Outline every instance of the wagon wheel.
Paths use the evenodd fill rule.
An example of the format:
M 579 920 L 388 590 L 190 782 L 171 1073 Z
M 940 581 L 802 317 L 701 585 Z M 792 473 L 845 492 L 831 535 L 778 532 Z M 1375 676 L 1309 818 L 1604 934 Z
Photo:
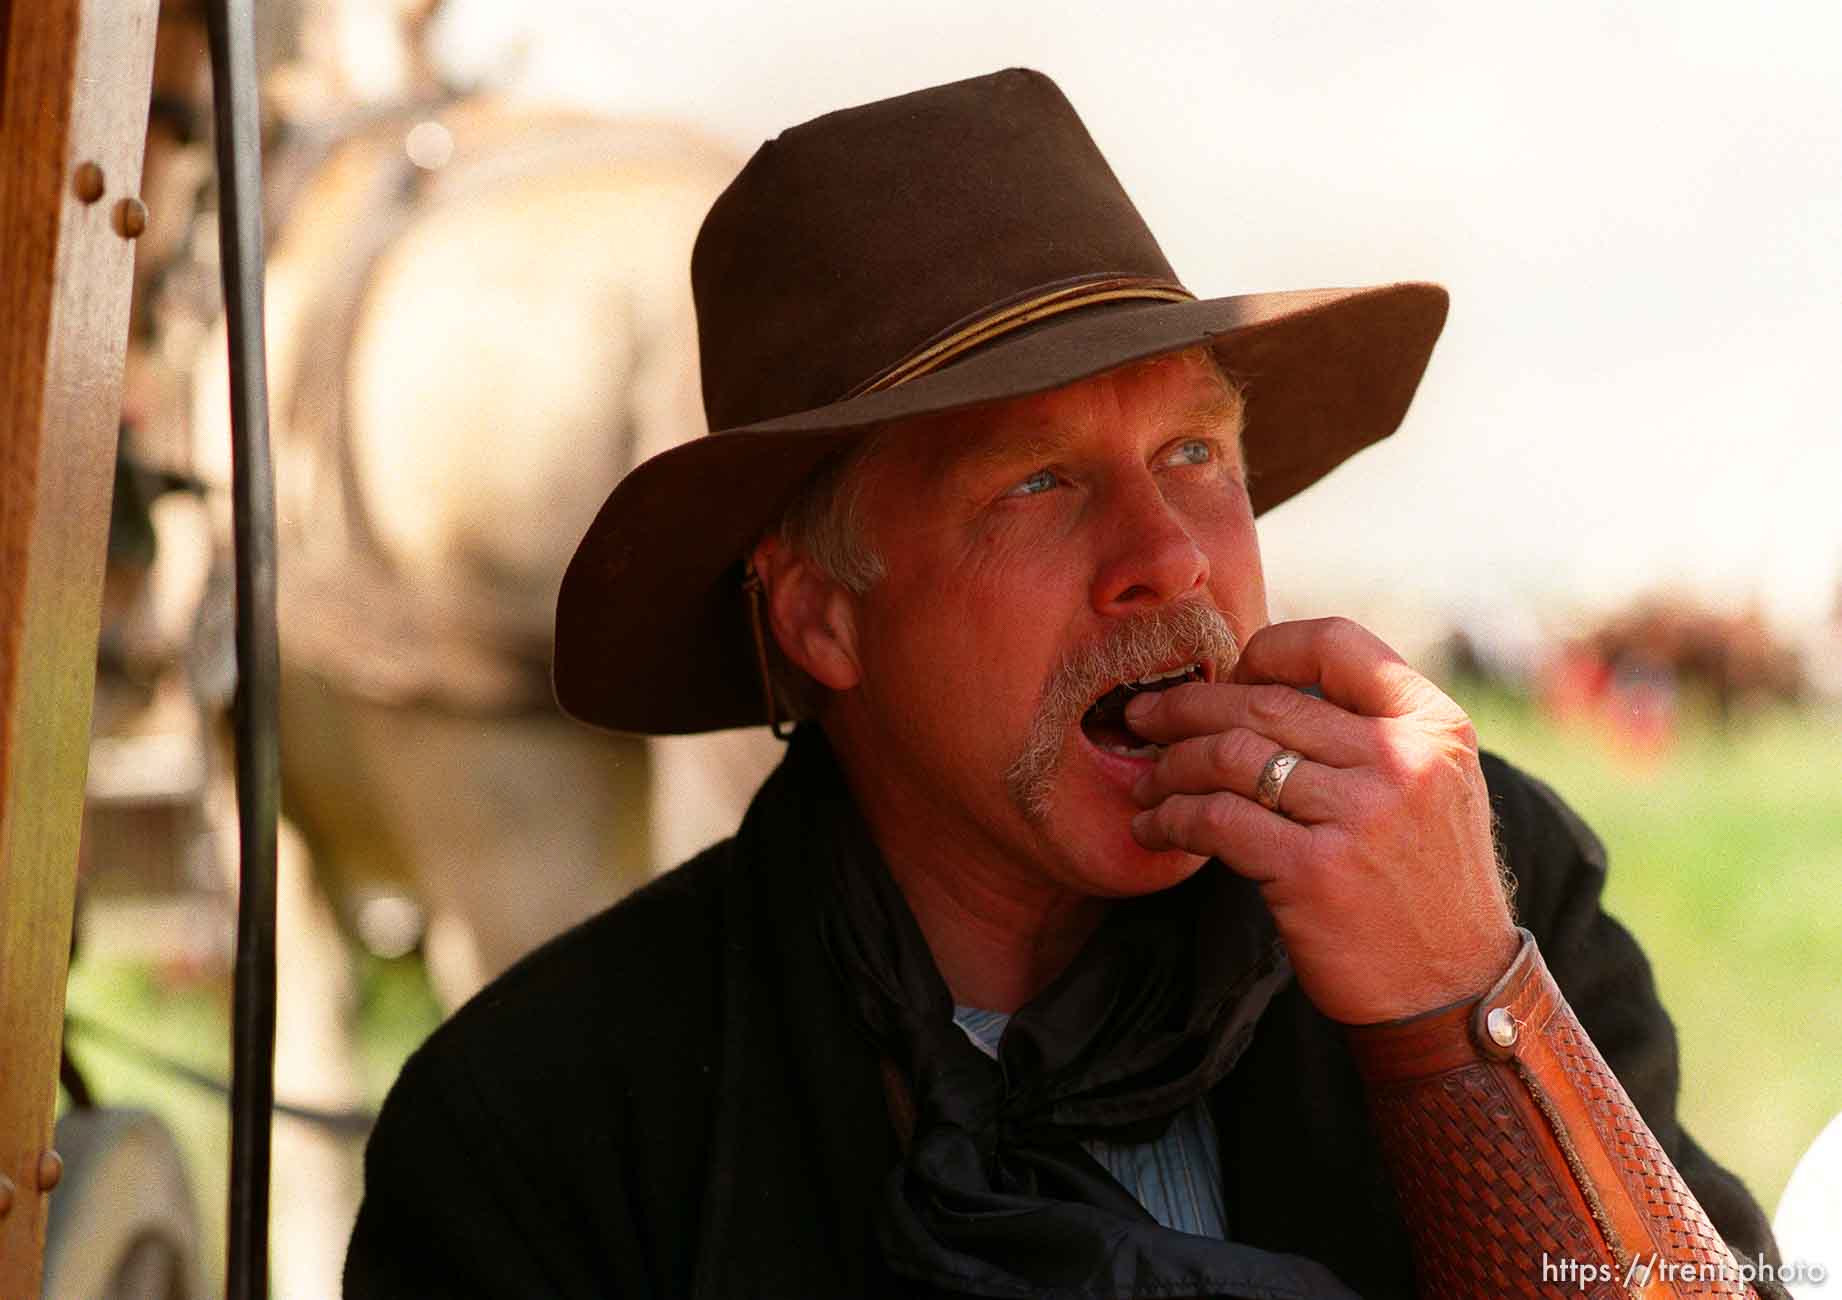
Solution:
M 192 1300 L 197 1294 L 198 1221 L 181 1156 L 171 1135 L 158 1118 L 143 1110 L 74 1109 L 57 1123 L 56 1146 L 65 1159 L 66 1174 L 49 1205 L 43 1293 L 48 1296 L 105 1297 L 109 1300 Z

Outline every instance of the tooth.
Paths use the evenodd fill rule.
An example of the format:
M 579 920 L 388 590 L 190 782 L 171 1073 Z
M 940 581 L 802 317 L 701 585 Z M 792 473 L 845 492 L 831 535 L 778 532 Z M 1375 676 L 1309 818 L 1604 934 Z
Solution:
M 1169 679 L 1187 675 L 1199 667 L 1195 662 L 1164 672 L 1149 674 L 1136 680 L 1133 685 L 1149 685 Z

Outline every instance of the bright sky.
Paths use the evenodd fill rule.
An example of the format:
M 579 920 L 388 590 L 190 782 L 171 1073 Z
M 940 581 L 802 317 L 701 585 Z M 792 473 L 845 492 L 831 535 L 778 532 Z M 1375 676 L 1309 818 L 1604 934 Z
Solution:
M 1270 518 L 1264 528 L 1270 586 L 1326 609 L 1384 591 L 1406 603 L 1453 611 L 1523 603 L 1570 610 L 1666 583 L 1726 604 L 1758 595 L 1778 618 L 1805 621 L 1827 614 L 1842 574 L 1842 418 L 1836 357 L 1842 322 L 1842 6 L 1696 4 L 1182 3 L 1177 0 L 930 0 L 925 4 L 830 0 L 684 0 L 639 8 L 621 0 L 451 0 L 443 43 L 452 65 L 551 96 L 693 117 L 744 153 L 782 128 L 821 112 L 1017 63 L 1046 70 L 1069 94 L 1191 289 L 1203 294 L 1433 278 L 1454 293 L 1448 330 L 1404 431 Z

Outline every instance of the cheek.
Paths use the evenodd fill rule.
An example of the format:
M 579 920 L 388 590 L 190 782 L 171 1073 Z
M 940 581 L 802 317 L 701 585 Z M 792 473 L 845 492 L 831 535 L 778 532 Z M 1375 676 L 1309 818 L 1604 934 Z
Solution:
M 1244 498 L 1224 504 L 1218 502 L 1204 523 L 1204 544 L 1210 559 L 1210 588 L 1219 608 L 1228 616 L 1238 635 L 1243 639 L 1268 622 L 1264 576 L 1256 524 Z
M 963 624 L 966 634 L 1002 651 L 1014 662 L 1056 657 L 1054 647 L 1086 606 L 1092 562 L 1077 530 L 1044 510 L 1028 521 L 1003 521 L 983 528 L 966 539 L 950 579 L 955 619 Z
M 900 683 L 901 707 L 915 725 L 931 729 L 950 721 L 955 729 L 994 737 L 993 744 L 1027 723 L 1058 652 L 1056 633 L 1067 624 L 1064 590 L 1078 567 L 1060 548 L 1023 547 L 999 530 L 964 539 L 947 555 L 937 553 L 926 562 L 893 566 L 874 598 L 864 641 L 866 662 L 880 679 Z

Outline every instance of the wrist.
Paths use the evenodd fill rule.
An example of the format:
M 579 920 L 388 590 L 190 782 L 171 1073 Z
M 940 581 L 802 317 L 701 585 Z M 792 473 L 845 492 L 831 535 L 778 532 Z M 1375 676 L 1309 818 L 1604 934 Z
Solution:
M 1401 991 L 1394 1003 L 1381 1014 L 1361 1019 L 1339 1020 L 1346 1030 L 1359 1031 L 1409 1026 L 1428 1019 L 1462 1013 L 1501 986 L 1523 952 L 1525 941 L 1532 945 L 1533 937 L 1521 928 L 1506 927 L 1503 933 L 1488 945 L 1480 945 L 1480 956 L 1466 963 L 1472 974 L 1451 975 L 1436 983 L 1429 982 L 1411 992 Z
M 1533 937 L 1527 930 L 1516 929 L 1514 950 L 1495 978 L 1476 991 L 1421 1012 L 1385 1021 L 1344 1026 L 1359 1068 L 1370 1084 L 1422 1077 L 1476 1061 L 1485 1043 L 1491 1043 L 1491 1023 L 1500 1029 L 1506 1022 L 1503 1015 L 1492 1017 L 1494 1010 L 1515 1018 L 1516 1007 L 1526 1002 L 1540 982 L 1531 978 L 1541 959 Z M 1483 1053 L 1494 1060 L 1507 1060 L 1499 1046 L 1495 1053 Z

